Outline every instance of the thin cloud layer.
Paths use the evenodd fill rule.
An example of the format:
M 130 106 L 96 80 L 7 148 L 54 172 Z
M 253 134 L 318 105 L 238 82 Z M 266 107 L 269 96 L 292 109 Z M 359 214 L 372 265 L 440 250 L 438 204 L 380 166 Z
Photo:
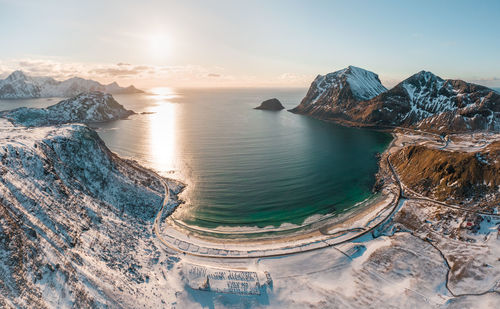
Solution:
M 96 80 L 103 83 L 117 82 L 121 85 L 133 84 L 139 87 L 146 88 L 161 86 L 180 87 L 305 87 L 309 86 L 315 75 L 288 72 L 265 78 L 249 75 L 237 75 L 227 74 L 223 67 L 216 66 L 207 68 L 199 65 L 170 66 L 134 64 L 122 62 L 114 64 L 78 63 L 71 63 L 61 62 L 49 59 L 14 59 L 6 61 L 0 61 L 0 78 L 4 78 L 16 70 L 21 70 L 32 76 L 50 76 L 58 80 L 62 80 L 77 76 L 84 78 Z M 500 77 L 490 77 L 489 78 L 471 79 L 466 81 L 490 87 L 500 87 Z M 381 76 L 382 83 L 390 89 L 406 77 L 398 79 L 393 76 Z
M 0 61 L 0 77 L 4 78 L 16 70 L 21 70 L 32 76 L 50 76 L 58 80 L 62 80 L 77 76 L 82 78 L 93 79 L 105 83 L 116 81 L 121 84 L 133 84 L 140 87 L 169 86 L 179 87 L 188 86 L 213 86 L 217 87 L 238 86 L 304 86 L 310 83 L 311 76 L 300 75 L 291 73 L 286 73 L 264 80 L 255 76 L 237 76 L 226 74 L 224 68 L 215 66 L 208 68 L 196 65 L 174 66 L 142 65 L 138 65 L 122 62 L 111 64 L 67 63 L 46 59 L 15 59 L 7 61 Z

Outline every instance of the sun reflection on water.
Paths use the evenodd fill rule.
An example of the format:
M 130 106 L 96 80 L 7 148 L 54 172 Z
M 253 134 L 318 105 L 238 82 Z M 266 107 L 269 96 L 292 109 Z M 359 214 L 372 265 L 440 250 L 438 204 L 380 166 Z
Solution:
M 149 111 L 154 113 L 149 115 L 150 121 L 150 128 L 149 132 L 150 138 L 150 149 L 154 165 L 163 173 L 174 171 L 176 164 L 176 127 L 176 118 L 177 108 L 176 104 L 173 104 L 172 100 L 179 96 L 170 88 L 163 87 L 151 89 L 152 94 L 151 97 L 155 102 L 155 106 Z

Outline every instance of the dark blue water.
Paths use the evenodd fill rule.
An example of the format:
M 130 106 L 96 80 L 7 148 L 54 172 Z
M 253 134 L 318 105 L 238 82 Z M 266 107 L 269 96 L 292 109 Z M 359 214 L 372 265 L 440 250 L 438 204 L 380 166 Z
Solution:
M 206 228 L 222 226 L 278 226 L 284 223 L 301 224 L 307 218 L 313 215 L 340 212 L 371 196 L 371 192 L 377 167 L 376 154 L 384 150 L 392 138 L 388 134 L 361 129 L 341 127 L 284 111 L 276 112 L 253 110 L 265 99 L 277 97 L 287 109 L 296 106 L 305 94 L 306 89 L 179 90 L 166 89 L 156 89 L 157 95 L 116 95 L 116 99 L 126 107 L 135 111 L 153 113 L 133 116 L 128 120 L 115 121 L 101 126 L 98 131 L 109 148 L 121 155 L 133 158 L 167 176 L 177 178 L 189 185 L 181 197 L 187 202 L 174 213 L 174 217 L 188 224 Z

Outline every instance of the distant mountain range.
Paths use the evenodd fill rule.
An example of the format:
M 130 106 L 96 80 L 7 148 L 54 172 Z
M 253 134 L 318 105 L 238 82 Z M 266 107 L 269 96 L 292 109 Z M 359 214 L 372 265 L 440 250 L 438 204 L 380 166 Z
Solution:
M 62 81 L 58 81 L 51 77 L 37 77 L 29 76 L 21 71 L 14 71 L 5 79 L 0 81 L 0 99 L 21 99 L 47 97 L 71 97 L 83 92 L 98 91 L 115 94 L 124 93 L 139 93 L 143 92 L 132 85 L 128 87 L 121 87 L 115 82 L 108 85 L 104 85 L 96 81 L 75 77 Z
M 319 75 L 312 83 L 306 96 L 297 107 L 290 112 L 309 115 L 319 119 L 330 120 L 353 125 L 368 126 L 400 126 L 436 132 L 460 132 L 482 130 L 500 131 L 500 93 L 486 87 L 458 80 L 445 80 L 430 72 L 422 71 L 408 78 L 389 90 L 384 87 L 375 73 L 353 66 L 323 76 Z

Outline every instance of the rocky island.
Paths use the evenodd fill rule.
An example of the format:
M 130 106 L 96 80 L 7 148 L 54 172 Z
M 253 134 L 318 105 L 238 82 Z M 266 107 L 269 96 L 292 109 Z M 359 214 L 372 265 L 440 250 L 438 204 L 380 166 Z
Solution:
M 101 122 L 125 118 L 135 113 L 126 109 L 114 99 L 112 95 L 99 92 L 86 92 L 62 101 L 46 108 L 29 108 L 23 107 L 8 111 L 0 112 L 0 116 L 10 120 L 13 124 L 30 127 L 69 123 L 90 123 Z
M 269 99 L 262 102 L 261 105 L 253 109 L 263 110 L 278 111 L 284 109 L 284 107 L 278 99 L 274 98 L 270 99 Z

